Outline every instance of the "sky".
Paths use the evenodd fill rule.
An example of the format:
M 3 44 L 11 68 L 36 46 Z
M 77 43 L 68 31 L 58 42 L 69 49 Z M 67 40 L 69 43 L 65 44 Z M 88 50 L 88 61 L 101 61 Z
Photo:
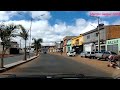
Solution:
M 31 36 L 31 43 L 33 42 L 32 39 L 33 38 L 37 38 L 35 39 L 42 38 L 43 40 L 42 46 L 43 45 L 54 45 L 55 41 L 56 42 L 62 41 L 65 36 L 78 36 L 78 35 L 86 32 L 96 28 L 97 26 L 97 18 L 95 17 L 90 17 L 93 16 L 99 16 L 100 18 L 100 23 L 104 23 L 106 25 L 119 25 L 120 23 L 120 11 L 0 11 L 0 23 L 9 24 L 13 23 L 13 24 L 17 25 L 20 24 L 24 26 L 26 30 L 29 30 L 30 28 L 31 20 L 32 18 Z M 17 41 L 19 44 L 21 39 L 21 42 L 23 48 L 24 46 L 24 40 L 19 37 L 15 37 L 17 38 L 12 38 L 13 41 Z M 29 45 L 29 39 L 27 42 L 27 45 Z

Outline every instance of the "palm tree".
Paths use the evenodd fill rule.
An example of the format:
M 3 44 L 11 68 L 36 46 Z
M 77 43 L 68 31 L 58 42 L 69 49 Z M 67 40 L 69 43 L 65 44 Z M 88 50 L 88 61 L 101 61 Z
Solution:
M 23 32 L 20 32 L 19 36 L 23 38 L 25 41 L 25 46 L 24 53 L 25 51 L 24 60 L 26 60 L 27 59 L 26 54 L 26 42 L 28 39 L 28 33 L 26 29 L 21 25 L 19 25 L 19 26 L 22 31 Z
M 33 41 L 33 45 L 36 51 L 36 55 L 38 55 L 38 52 L 41 47 L 41 43 L 43 42 L 43 39 L 40 38 L 38 39 L 33 38 L 34 42 Z
M 15 37 L 14 32 L 16 28 L 17 30 L 18 26 L 13 24 L 7 25 L 2 25 L 4 24 L 0 25 L 0 36 L 2 43 L 1 43 L 3 47 L 2 51 L 1 64 L 1 68 L 5 67 L 4 66 L 4 59 L 3 61 L 4 57 L 4 56 L 7 50 L 8 49 L 12 46 L 10 45 L 11 39 L 11 37 Z

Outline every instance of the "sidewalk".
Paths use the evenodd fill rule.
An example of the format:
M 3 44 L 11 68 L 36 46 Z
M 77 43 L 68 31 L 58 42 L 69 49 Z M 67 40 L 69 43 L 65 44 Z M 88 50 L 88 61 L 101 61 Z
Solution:
M 4 58 L 16 56 L 11 54 L 10 54 L 6 54 L 5 53 Z M 0 59 L 2 57 L 1 53 L 0 55 Z
M 32 60 L 38 57 L 39 55 L 38 56 L 34 56 L 30 58 L 29 58 L 26 60 L 22 60 L 9 64 L 3 66 L 6 68 L 0 68 L 0 72 L 3 72 L 15 67 L 19 65 L 23 64 Z
M 96 59 L 82 58 L 81 59 L 80 55 L 78 55 L 74 57 L 68 57 L 64 52 L 62 55 L 59 53 L 49 53 L 52 54 L 62 56 L 68 58 L 69 58 L 77 62 L 86 64 L 93 67 L 98 69 L 102 71 L 110 74 L 115 76 L 116 75 L 120 74 L 120 70 L 119 69 L 115 69 L 111 67 L 107 67 L 108 63 L 107 61 L 101 61 Z

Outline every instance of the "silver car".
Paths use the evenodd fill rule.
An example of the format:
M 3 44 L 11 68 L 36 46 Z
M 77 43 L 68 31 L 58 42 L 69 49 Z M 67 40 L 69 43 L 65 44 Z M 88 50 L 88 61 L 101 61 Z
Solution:
M 81 52 L 80 55 L 82 57 L 86 57 L 86 52 Z

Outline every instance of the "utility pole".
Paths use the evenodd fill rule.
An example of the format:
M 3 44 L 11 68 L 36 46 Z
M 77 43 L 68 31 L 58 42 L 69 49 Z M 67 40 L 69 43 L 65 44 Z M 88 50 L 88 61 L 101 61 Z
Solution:
M 98 21 L 98 51 L 100 51 L 100 35 L 99 24 L 99 17 L 97 17 Z
M 98 32 L 98 51 L 100 51 L 100 34 L 99 25 L 99 21 L 100 17 L 96 16 L 90 16 L 92 17 L 96 17 L 98 22 L 98 28 L 97 26 Z M 93 25 L 92 24 L 92 26 L 93 26 Z

